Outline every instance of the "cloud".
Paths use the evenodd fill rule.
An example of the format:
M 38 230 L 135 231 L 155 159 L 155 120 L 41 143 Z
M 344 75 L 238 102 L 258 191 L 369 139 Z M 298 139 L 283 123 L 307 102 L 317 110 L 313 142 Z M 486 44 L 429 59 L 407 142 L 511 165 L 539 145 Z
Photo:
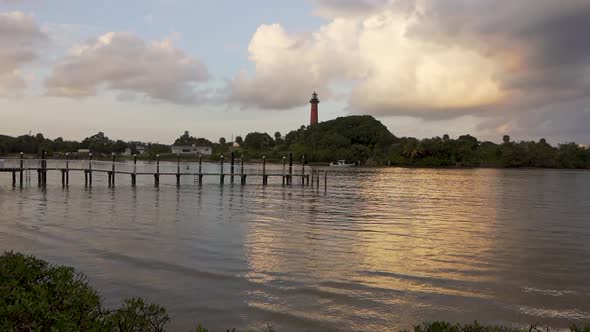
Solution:
M 329 21 L 312 34 L 298 34 L 287 31 L 279 25 L 263 25 L 254 34 L 249 46 L 250 60 L 256 65 L 253 73 L 242 72 L 229 82 L 227 91 L 229 100 L 244 107 L 255 107 L 269 109 L 287 109 L 306 104 L 308 94 L 317 88 L 325 98 L 338 94 L 333 87 L 345 81 L 350 88 L 348 104 L 351 111 L 383 115 L 407 115 L 425 118 L 452 118 L 465 115 L 496 116 L 515 111 L 526 111 L 581 99 L 590 94 L 590 44 L 584 39 L 590 28 L 590 3 L 586 0 L 572 0 L 564 3 L 551 0 L 524 0 L 499 4 L 492 0 L 415 0 L 374 0 L 352 1 L 316 0 L 317 12 Z
M 392 0 L 314 0 L 316 7 L 315 13 L 320 16 L 329 18 L 342 17 L 354 17 L 363 16 L 374 13 L 394 4 Z
M 540 138 L 546 138 L 553 143 L 564 143 L 570 141 L 575 141 L 581 143 L 590 143 L 590 133 L 587 125 L 590 120 L 590 98 L 582 98 L 573 102 L 565 102 L 540 108 L 507 114 L 501 117 L 489 117 L 477 125 L 476 129 L 485 137 L 498 139 L 505 134 L 509 134 L 516 140 L 537 140 Z
M 38 59 L 38 50 L 48 39 L 32 17 L 20 12 L 9 12 L 7 13 L 0 13 L 0 96 L 8 96 L 17 94 L 26 88 L 26 78 L 22 73 L 22 67 Z
M 310 36 L 289 34 L 279 24 L 265 25 L 258 28 L 249 45 L 250 59 L 256 66 L 256 72 L 253 78 L 245 72 L 240 73 L 228 84 L 228 94 L 230 102 L 238 103 L 245 107 L 259 107 L 265 109 L 288 109 L 299 105 L 309 97 L 313 89 L 323 92 L 328 92 L 328 83 L 332 77 L 353 78 L 358 75 L 360 59 L 350 55 L 337 61 L 332 59 L 355 48 L 350 42 L 347 35 L 356 33 L 356 26 L 347 21 L 338 21 L 326 27 L 320 32 Z
M 150 100 L 159 100 L 182 104 L 202 103 L 204 96 L 199 84 L 209 79 L 207 67 L 199 60 L 174 47 L 171 40 L 147 42 L 132 33 L 110 32 L 76 46 L 62 59 L 58 61 L 45 84 L 49 95 L 68 97 L 83 97 L 95 95 L 102 89 L 112 90 L 120 93 L 120 99 L 128 100 L 132 94 L 137 98 L 146 98 Z

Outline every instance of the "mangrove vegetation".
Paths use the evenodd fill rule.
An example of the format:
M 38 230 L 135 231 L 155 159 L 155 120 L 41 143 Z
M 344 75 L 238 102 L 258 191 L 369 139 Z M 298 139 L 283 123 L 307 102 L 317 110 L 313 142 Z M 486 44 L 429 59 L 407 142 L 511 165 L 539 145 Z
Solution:
M 571 142 L 551 146 L 543 137 L 537 141 L 514 141 L 507 135 L 501 138 L 501 143 L 482 141 L 468 134 L 453 138 L 446 134 L 439 137 L 419 139 L 411 137 L 397 137 L 386 128 L 381 122 L 370 116 L 343 117 L 309 126 L 303 126 L 284 135 L 277 131 L 272 135 L 262 132 L 253 132 L 243 136 L 237 136 L 232 143 L 223 137 L 213 141 L 200 137 L 195 137 L 186 132 L 174 141 L 173 145 L 184 146 L 190 145 L 211 147 L 213 152 L 208 158 L 215 160 L 232 152 L 238 157 L 242 157 L 247 160 L 256 160 L 264 156 L 270 160 L 280 160 L 291 152 L 298 161 L 303 155 L 308 162 L 324 163 L 341 159 L 366 165 L 421 167 L 527 167 L 589 169 L 590 165 L 590 149 Z M 74 153 L 80 149 L 84 149 L 93 153 L 98 157 L 108 157 L 111 153 L 122 154 L 126 151 L 130 154 L 142 153 L 143 158 L 153 158 L 157 155 L 172 158 L 170 145 L 117 140 L 113 140 L 100 132 L 79 142 L 65 140 L 61 137 L 51 140 L 41 134 L 12 137 L 0 135 L 0 155 L 14 155 L 21 152 L 38 156 L 43 149 L 51 155 L 62 155 L 67 152 Z

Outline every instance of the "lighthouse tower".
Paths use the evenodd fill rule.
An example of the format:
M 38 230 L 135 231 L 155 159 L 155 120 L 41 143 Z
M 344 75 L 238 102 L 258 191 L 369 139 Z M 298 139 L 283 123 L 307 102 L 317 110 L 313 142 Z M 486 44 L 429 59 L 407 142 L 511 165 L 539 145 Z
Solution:
M 311 105 L 311 106 L 310 126 L 318 123 L 318 106 L 319 102 L 318 95 L 316 92 L 314 92 L 310 101 Z

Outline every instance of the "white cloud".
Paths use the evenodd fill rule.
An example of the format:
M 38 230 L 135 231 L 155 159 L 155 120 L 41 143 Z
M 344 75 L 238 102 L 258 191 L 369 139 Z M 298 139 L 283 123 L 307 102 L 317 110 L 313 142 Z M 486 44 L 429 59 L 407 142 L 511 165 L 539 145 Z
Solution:
M 22 67 L 34 61 L 38 58 L 38 48 L 47 40 L 47 36 L 41 31 L 38 25 L 32 17 L 21 12 L 9 12 L 7 13 L 0 13 L 0 96 L 8 96 L 20 93 L 26 86 L 26 76 L 22 74 Z
M 131 93 L 140 98 L 169 101 L 181 104 L 200 103 L 203 97 L 199 84 L 209 78 L 208 70 L 201 61 L 174 47 L 170 38 L 161 41 L 147 42 L 132 33 L 110 32 L 73 47 L 69 53 L 55 65 L 46 85 L 49 95 L 68 97 L 82 97 L 96 95 L 102 88 L 119 92 L 127 100 Z
M 354 17 L 336 18 L 311 35 L 296 35 L 287 33 L 280 25 L 263 25 L 256 31 L 249 46 L 250 58 L 255 64 L 256 71 L 253 77 L 241 72 L 229 85 L 229 99 L 241 105 L 273 109 L 286 109 L 301 105 L 306 102 L 305 98 L 314 90 L 319 90 L 325 96 L 331 96 L 330 84 L 344 81 L 355 82 L 350 99 L 350 105 L 354 108 L 377 114 L 385 113 L 394 108 L 398 114 L 426 113 L 443 109 L 458 112 L 495 102 L 501 95 L 497 82 L 493 80 L 494 63 L 475 51 L 455 45 L 447 46 L 410 37 L 406 30 L 419 19 L 418 13 L 408 16 L 391 9 L 377 14 L 372 14 L 360 20 Z
M 465 115 L 490 116 L 505 115 L 512 111 L 525 111 L 584 98 L 590 90 L 590 44 L 585 42 L 590 24 L 590 3 L 586 0 L 570 0 L 567 4 L 550 0 L 525 0 L 498 5 L 496 1 L 438 0 L 314 0 L 317 5 L 316 13 L 327 19 L 327 23 L 313 33 L 299 34 L 287 31 L 280 25 L 263 25 L 254 33 L 249 46 L 250 60 L 256 65 L 253 73 L 242 72 L 229 82 L 227 92 L 230 101 L 243 107 L 271 109 L 288 109 L 306 104 L 308 94 L 317 89 L 324 99 L 343 93 L 330 87 L 345 85 L 350 88 L 348 106 L 351 111 L 383 115 L 407 115 L 425 118 L 453 118 Z

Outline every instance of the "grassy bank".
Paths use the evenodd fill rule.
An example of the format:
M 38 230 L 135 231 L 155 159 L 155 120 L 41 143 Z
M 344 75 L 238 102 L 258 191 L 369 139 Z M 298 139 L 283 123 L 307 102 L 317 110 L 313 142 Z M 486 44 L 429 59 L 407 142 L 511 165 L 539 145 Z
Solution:
M 170 319 L 165 309 L 159 305 L 147 303 L 139 298 L 125 300 L 118 308 L 110 309 L 102 307 L 102 300 L 95 289 L 89 286 L 86 276 L 69 267 L 54 265 L 34 257 L 11 252 L 0 255 L 0 331 L 115 331 L 122 332 L 130 331 L 163 332 Z M 463 325 L 440 322 L 433 322 L 416 326 L 413 332 L 549 332 L 549 329 L 542 329 L 532 326 L 527 329 L 518 329 L 507 327 L 478 325 L 478 323 Z M 590 332 L 590 325 L 583 327 L 572 327 L 571 332 Z M 192 331 L 203 332 L 214 332 L 200 326 Z M 275 330 L 269 325 L 264 330 L 268 332 Z

